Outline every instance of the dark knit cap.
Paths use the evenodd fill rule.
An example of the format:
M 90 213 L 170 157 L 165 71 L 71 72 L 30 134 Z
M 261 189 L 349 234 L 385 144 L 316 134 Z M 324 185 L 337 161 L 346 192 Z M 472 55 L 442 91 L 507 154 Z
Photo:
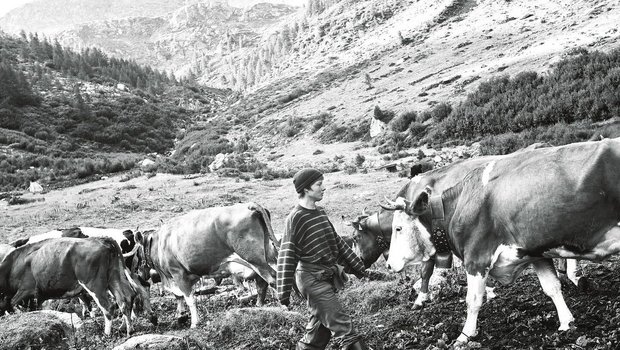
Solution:
M 299 171 L 294 175 L 293 180 L 294 185 L 297 193 L 302 193 L 305 188 L 309 188 L 314 182 L 322 178 L 323 174 L 319 171 L 313 168 L 306 168 Z

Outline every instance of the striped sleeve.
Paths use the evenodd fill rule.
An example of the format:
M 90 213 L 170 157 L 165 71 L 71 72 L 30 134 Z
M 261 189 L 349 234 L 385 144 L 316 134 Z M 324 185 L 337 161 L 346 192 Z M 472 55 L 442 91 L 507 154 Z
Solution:
M 287 220 L 286 230 L 281 242 L 277 265 L 277 293 L 279 301 L 283 304 L 288 304 L 292 287 L 294 282 L 294 275 L 298 260 L 296 253 L 296 246 L 292 239 L 292 235 L 291 220 Z
M 353 251 L 345 241 L 336 233 L 336 240 L 339 252 L 340 255 L 353 271 L 360 273 L 362 273 L 365 271 L 365 267 L 362 261 Z

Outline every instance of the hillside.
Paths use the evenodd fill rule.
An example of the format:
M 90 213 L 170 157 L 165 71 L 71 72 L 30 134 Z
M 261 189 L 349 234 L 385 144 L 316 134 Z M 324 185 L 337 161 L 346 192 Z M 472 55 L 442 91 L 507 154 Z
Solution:
M 620 4 L 609 1 L 546 1 L 542 2 L 486 1 L 371 1 L 344 2 L 335 5 L 310 20 L 311 27 L 296 44 L 288 60 L 281 64 L 279 75 L 292 78 L 265 85 L 247 94 L 248 105 L 266 102 L 275 93 L 291 93 L 308 82 L 319 81 L 320 87 L 291 101 L 263 111 L 255 118 L 257 127 L 249 138 L 260 144 L 270 139 L 268 151 L 285 154 L 281 159 L 291 155 L 308 154 L 321 145 L 301 133 L 293 138 L 272 139 L 273 125 L 291 118 L 313 121 L 319 113 L 329 113 L 336 122 L 348 127 L 371 119 L 375 105 L 401 113 L 412 110 L 421 112 L 443 102 L 458 103 L 478 87 L 480 83 L 494 77 L 529 71 L 545 74 L 572 49 L 580 47 L 596 50 L 608 51 L 619 46 L 619 35 L 616 23 L 620 15 Z M 323 36 L 316 35 L 316 28 L 323 28 Z
M 87 181 L 105 174 L 130 170 L 150 153 L 152 158 L 170 153 L 177 138 L 182 137 L 185 126 L 190 124 L 195 113 L 211 113 L 228 99 L 229 91 L 195 87 L 148 66 L 141 66 L 132 61 L 109 58 L 99 50 L 93 49 L 76 52 L 31 34 L 28 38 L 15 38 L 0 32 L 0 192 L 28 188 L 29 181 L 42 181 L 46 185 L 58 186 Z M 168 171 L 175 171 L 175 164 L 169 164 Z
M 297 12 L 290 7 L 260 4 L 244 9 L 228 6 L 225 1 L 190 2 L 168 16 L 119 18 L 85 24 L 77 30 L 63 32 L 61 39 L 80 38 L 74 45 L 108 46 L 117 55 L 147 60 L 154 64 L 192 73 L 186 79 L 211 86 L 230 86 L 241 90 L 217 111 L 193 112 L 172 152 L 174 163 L 183 164 L 183 172 L 208 172 L 218 169 L 210 166 L 218 153 L 229 153 L 219 163 L 227 174 L 261 177 L 286 177 L 301 166 L 310 165 L 329 170 L 352 169 L 358 159 L 367 168 L 382 167 L 404 156 L 403 164 L 435 154 L 427 148 L 479 142 L 490 144 L 485 152 L 508 152 L 537 141 L 566 143 L 590 138 L 610 118 L 617 117 L 618 103 L 615 65 L 607 68 L 598 82 L 583 82 L 586 90 L 571 91 L 569 82 L 558 88 L 549 86 L 549 81 L 570 80 L 580 66 L 573 64 L 570 71 L 554 71 L 566 60 L 579 61 L 582 54 L 592 60 L 591 67 L 597 67 L 597 60 L 610 61 L 608 57 L 598 57 L 596 52 L 608 53 L 619 47 L 616 19 L 620 17 L 620 4 L 612 1 L 547 1 L 531 3 L 461 0 L 421 1 L 321 1 L 313 0 Z M 456 120 L 469 120 L 469 110 L 459 105 L 483 86 L 488 91 L 487 100 L 497 96 L 517 76 L 517 83 L 553 91 L 547 110 L 535 115 L 527 111 L 515 116 L 515 124 L 492 133 L 461 137 L 449 136 Z M 516 107 L 485 103 L 473 118 L 491 118 L 494 124 L 513 124 L 503 119 Z M 541 93 L 534 88 L 525 97 L 517 95 L 497 97 L 508 100 L 541 101 Z M 166 38 L 158 51 L 152 40 L 158 36 Z M 469 149 L 460 153 L 475 154 L 478 149 Z M 469 101 L 469 105 L 478 105 L 481 101 Z M 556 101 L 564 95 L 569 101 Z M 394 127 L 398 120 L 404 127 Z

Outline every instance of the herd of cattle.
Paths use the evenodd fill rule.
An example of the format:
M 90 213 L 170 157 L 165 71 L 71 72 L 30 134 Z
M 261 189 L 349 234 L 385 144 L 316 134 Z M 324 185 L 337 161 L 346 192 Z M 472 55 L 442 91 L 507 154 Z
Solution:
M 476 334 L 478 312 L 482 304 L 488 276 L 504 284 L 512 283 L 527 266 L 533 265 L 545 293 L 550 296 L 557 309 L 561 330 L 567 330 L 573 317 L 565 302 L 552 258 L 569 258 L 569 273 L 575 269 L 577 259 L 600 261 L 620 251 L 620 138 L 557 147 L 533 148 L 502 156 L 489 156 L 467 159 L 413 176 L 395 196 L 381 205 L 382 209 L 372 215 L 364 214 L 350 223 L 356 230 L 348 240 L 368 268 L 383 255 L 390 269 L 397 272 L 411 264 L 422 263 L 422 286 L 414 305 L 419 307 L 428 300 L 428 282 L 435 266 L 448 268 L 453 254 L 462 260 L 467 276 L 467 318 L 462 332 L 457 341 L 466 342 Z M 18 308 L 37 308 L 46 299 L 78 297 L 83 303 L 85 316 L 93 300 L 105 317 L 105 333 L 110 334 L 113 314 L 112 299 L 118 305 L 129 335 L 134 311 L 145 311 L 156 322 L 149 303 L 149 282 L 161 281 L 165 289 L 176 296 L 178 317 L 189 307 L 192 328 L 199 322 L 193 286 L 202 277 L 221 278 L 232 274 L 255 280 L 259 292 L 258 303 L 263 304 L 269 284 L 275 283 L 275 269 L 279 243 L 273 231 L 269 211 L 254 202 L 229 206 L 200 209 L 172 219 L 156 230 L 138 231 L 80 227 L 51 232 L 0 245 L 0 313 Z M 574 271 L 570 278 L 576 282 Z

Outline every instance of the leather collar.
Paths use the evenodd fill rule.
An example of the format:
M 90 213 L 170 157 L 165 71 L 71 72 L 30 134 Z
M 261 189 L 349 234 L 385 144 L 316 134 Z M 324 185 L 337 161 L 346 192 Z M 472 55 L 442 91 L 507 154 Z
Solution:
M 441 195 L 437 195 L 435 196 L 431 196 L 429 200 L 429 204 L 431 211 L 431 241 L 435 247 L 437 253 L 443 253 L 450 252 L 451 249 L 448 238 L 447 229 L 445 226 L 445 215 L 443 199 Z

